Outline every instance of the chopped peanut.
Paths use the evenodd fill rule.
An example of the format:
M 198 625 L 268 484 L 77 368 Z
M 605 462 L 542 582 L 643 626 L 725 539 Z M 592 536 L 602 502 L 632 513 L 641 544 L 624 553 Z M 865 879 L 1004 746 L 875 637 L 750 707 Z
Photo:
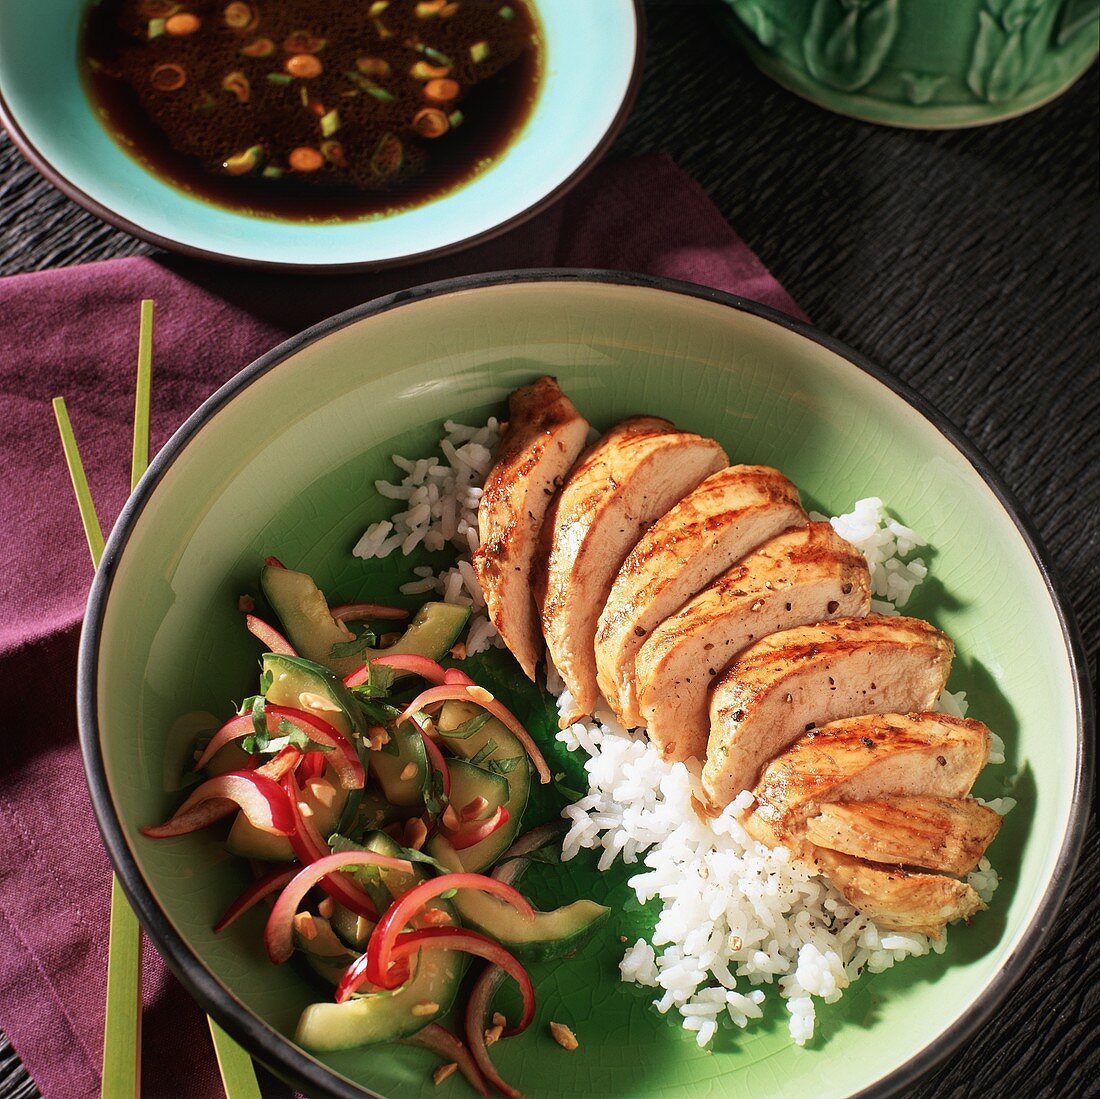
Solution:
M 308 941 L 311 941 L 316 938 L 318 933 L 312 914 L 308 912 L 300 912 L 295 915 L 293 923 L 295 928 L 302 937 Z
M 303 709 L 330 712 L 340 712 L 340 708 L 331 698 L 312 692 L 300 692 L 299 697 L 299 703 Z
M 307 787 L 316 801 L 328 808 L 333 806 L 336 794 L 336 790 L 332 783 L 323 778 L 316 778 L 308 781 Z
M 459 829 L 460 825 L 459 817 L 452 805 L 448 805 L 444 811 L 441 818 L 444 828 L 450 831 L 455 831 Z
M 468 697 L 473 701 L 485 704 L 493 702 L 495 696 L 483 687 L 476 685 L 467 686 L 466 692 Z
M 484 1038 L 486 1046 L 490 1046 L 496 1043 L 501 1038 L 503 1031 L 503 1027 L 499 1024 L 487 1029 L 484 1033 Z
M 425 1001 L 413 1005 L 410 1009 L 410 1014 L 417 1017 L 422 1017 L 438 1013 L 439 1009 L 439 1004 L 432 1001 Z
M 417 768 L 414 763 L 410 762 L 401 770 L 399 777 L 402 781 L 407 781 L 412 779 L 417 773 Z
M 457 1062 L 450 1062 L 439 1067 L 435 1070 L 432 1077 L 434 1082 L 437 1086 L 454 1074 L 458 1067 Z
M 499 1026 L 503 1029 L 507 1024 L 507 1019 L 501 1012 L 494 1012 L 492 1019 L 493 1026 Z
M 332 897 L 326 897 L 318 904 L 318 910 L 320 915 L 326 918 L 331 918 L 334 912 L 335 905 Z
M 450 651 L 452 658 L 456 660 L 462 660 L 466 658 L 467 654 L 467 649 L 465 643 L 457 641 Z
M 436 926 L 447 925 L 451 923 L 451 918 L 448 912 L 443 909 L 434 908 L 425 910 L 421 918 L 424 923 L 429 926 Z
M 570 1028 L 563 1024 L 555 1022 L 550 1022 L 550 1031 L 555 1041 L 564 1049 L 570 1051 L 574 1051 L 579 1047 L 579 1043 L 575 1035 Z

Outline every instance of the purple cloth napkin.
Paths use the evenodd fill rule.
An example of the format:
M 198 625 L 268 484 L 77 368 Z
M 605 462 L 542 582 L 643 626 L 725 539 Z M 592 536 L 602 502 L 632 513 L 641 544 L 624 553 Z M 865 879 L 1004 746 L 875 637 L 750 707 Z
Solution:
M 445 260 L 373 275 L 320 278 L 254 274 L 167 257 L 126 259 L 0 279 L 0 500 L 7 516 L 0 531 L 0 696 L 6 700 L 0 803 L 5 839 L 0 871 L 0 1023 L 46 1096 L 89 1097 L 99 1094 L 110 875 L 87 795 L 77 744 L 74 692 L 77 637 L 92 574 L 49 403 L 53 396 L 65 395 L 104 529 L 108 531 L 127 495 L 139 299 L 153 297 L 157 307 L 151 440 L 154 451 L 205 397 L 262 352 L 297 330 L 384 292 L 458 274 L 524 267 L 585 267 L 646 272 L 723 288 L 802 317 L 793 301 L 725 222 L 700 188 L 664 156 L 604 165 L 552 209 L 494 241 Z M 203 1017 L 146 942 L 144 977 L 143 1085 L 146 1096 L 222 1095 Z M 284 1086 L 265 1078 L 265 1093 L 286 1095 Z

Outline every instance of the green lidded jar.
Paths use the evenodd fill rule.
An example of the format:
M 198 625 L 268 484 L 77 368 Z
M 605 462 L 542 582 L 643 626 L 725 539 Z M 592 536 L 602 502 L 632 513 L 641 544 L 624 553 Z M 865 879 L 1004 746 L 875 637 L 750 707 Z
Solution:
M 999 121 L 1032 110 L 1063 92 L 1089 67 L 1100 49 L 1100 0 L 722 0 L 724 20 L 758 67 L 784 87 L 831 111 L 886 125 L 921 128 L 967 127 Z

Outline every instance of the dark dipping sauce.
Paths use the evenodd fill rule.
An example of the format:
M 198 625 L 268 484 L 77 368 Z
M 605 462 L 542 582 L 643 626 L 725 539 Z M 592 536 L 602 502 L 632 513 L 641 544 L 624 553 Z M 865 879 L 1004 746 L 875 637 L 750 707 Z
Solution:
M 99 0 L 87 13 L 80 60 L 89 94 L 113 137 L 147 169 L 188 193 L 236 211 L 297 221 L 338 221 L 396 212 L 435 199 L 474 178 L 502 153 L 526 122 L 538 92 L 542 66 L 537 23 L 523 0 L 252 0 L 246 3 L 217 0 Z

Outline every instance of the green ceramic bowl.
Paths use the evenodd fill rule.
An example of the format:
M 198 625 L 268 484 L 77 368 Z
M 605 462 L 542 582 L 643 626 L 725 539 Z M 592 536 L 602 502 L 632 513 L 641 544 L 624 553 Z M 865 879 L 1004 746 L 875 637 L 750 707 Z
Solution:
M 216 206 L 155 176 L 108 133 L 82 85 L 76 56 L 81 24 L 89 0 L 36 0 L 0 4 L 0 119 L 30 162 L 64 193 L 106 221 L 162 247 L 202 258 L 301 271 L 336 271 L 393 265 L 456 251 L 495 236 L 538 212 L 574 185 L 600 159 L 625 120 L 640 81 L 643 57 L 643 14 L 639 0 L 530 0 L 541 24 L 544 62 L 541 90 L 524 128 L 491 166 L 463 186 L 425 204 L 389 215 L 348 222 L 307 224 L 244 214 Z
M 1100 0 L 902 0 L 714 0 L 728 27 L 756 65 L 779 84 L 828 110 L 884 125 L 931 129 L 978 126 L 1008 119 L 1040 107 L 1066 90 L 1097 59 Z
M 647 918 L 630 903 L 623 870 L 600 876 L 588 862 L 538 868 L 533 898 L 544 905 L 586 895 L 611 903 L 614 917 L 597 938 L 571 960 L 534 967 L 539 1019 L 524 1036 L 493 1048 L 505 1075 L 533 1097 L 782 1096 L 880 1094 L 906 1083 L 966 1038 L 996 1007 L 1033 956 L 1064 894 L 1083 832 L 1091 763 L 1090 710 L 1080 645 L 1026 520 L 975 450 L 917 397 L 837 342 L 770 309 L 701 287 L 609 273 L 546 271 L 479 276 L 410 290 L 351 310 L 286 342 L 237 376 L 197 410 L 157 457 L 116 525 L 91 594 L 78 671 L 81 735 L 94 802 L 112 860 L 147 930 L 196 999 L 258 1058 L 311 1094 L 350 1096 L 369 1092 L 397 1099 L 434 1095 L 426 1053 L 394 1045 L 314 1058 L 288 1040 L 302 1006 L 323 992 L 296 963 L 273 968 L 263 956 L 259 911 L 217 937 L 210 926 L 249 878 L 211 834 L 150 842 L 137 829 L 166 817 L 178 802 L 176 777 L 192 743 L 175 722 L 190 710 L 227 714 L 227 701 L 254 690 L 258 647 L 239 621 L 237 596 L 256 589 L 258 562 L 271 553 L 314 573 L 334 600 L 390 598 L 422 558 L 363 563 L 349 554 L 362 529 L 393 508 L 372 491 L 373 479 L 391 476 L 390 454 L 429 454 L 445 417 L 474 422 L 503 411 L 507 392 L 545 372 L 553 373 L 587 416 L 601 428 L 630 413 L 655 412 L 721 440 L 734 460 L 778 465 L 799 484 L 809 505 L 835 514 L 860 497 L 877 494 L 933 542 L 932 575 L 911 607 L 953 635 L 960 651 L 950 683 L 1008 743 L 1008 764 L 983 775 L 977 793 L 1019 798 L 990 854 L 1004 878 L 990 911 L 950 932 L 950 950 L 857 983 L 835 1007 L 819 1007 L 819 1035 L 806 1050 L 792 1045 L 778 1007 L 751 1031 L 725 1034 L 708 1053 L 649 1007 L 649 993 L 618 981 L 621 941 Z M 553 759 L 574 781 L 581 763 L 554 743 L 550 709 L 499 650 L 487 663 L 492 685 L 528 722 Z M 547 1037 L 548 1020 L 567 1021 L 581 1037 L 582 1052 L 567 1055 Z M 556 812 L 542 802 L 530 819 Z

